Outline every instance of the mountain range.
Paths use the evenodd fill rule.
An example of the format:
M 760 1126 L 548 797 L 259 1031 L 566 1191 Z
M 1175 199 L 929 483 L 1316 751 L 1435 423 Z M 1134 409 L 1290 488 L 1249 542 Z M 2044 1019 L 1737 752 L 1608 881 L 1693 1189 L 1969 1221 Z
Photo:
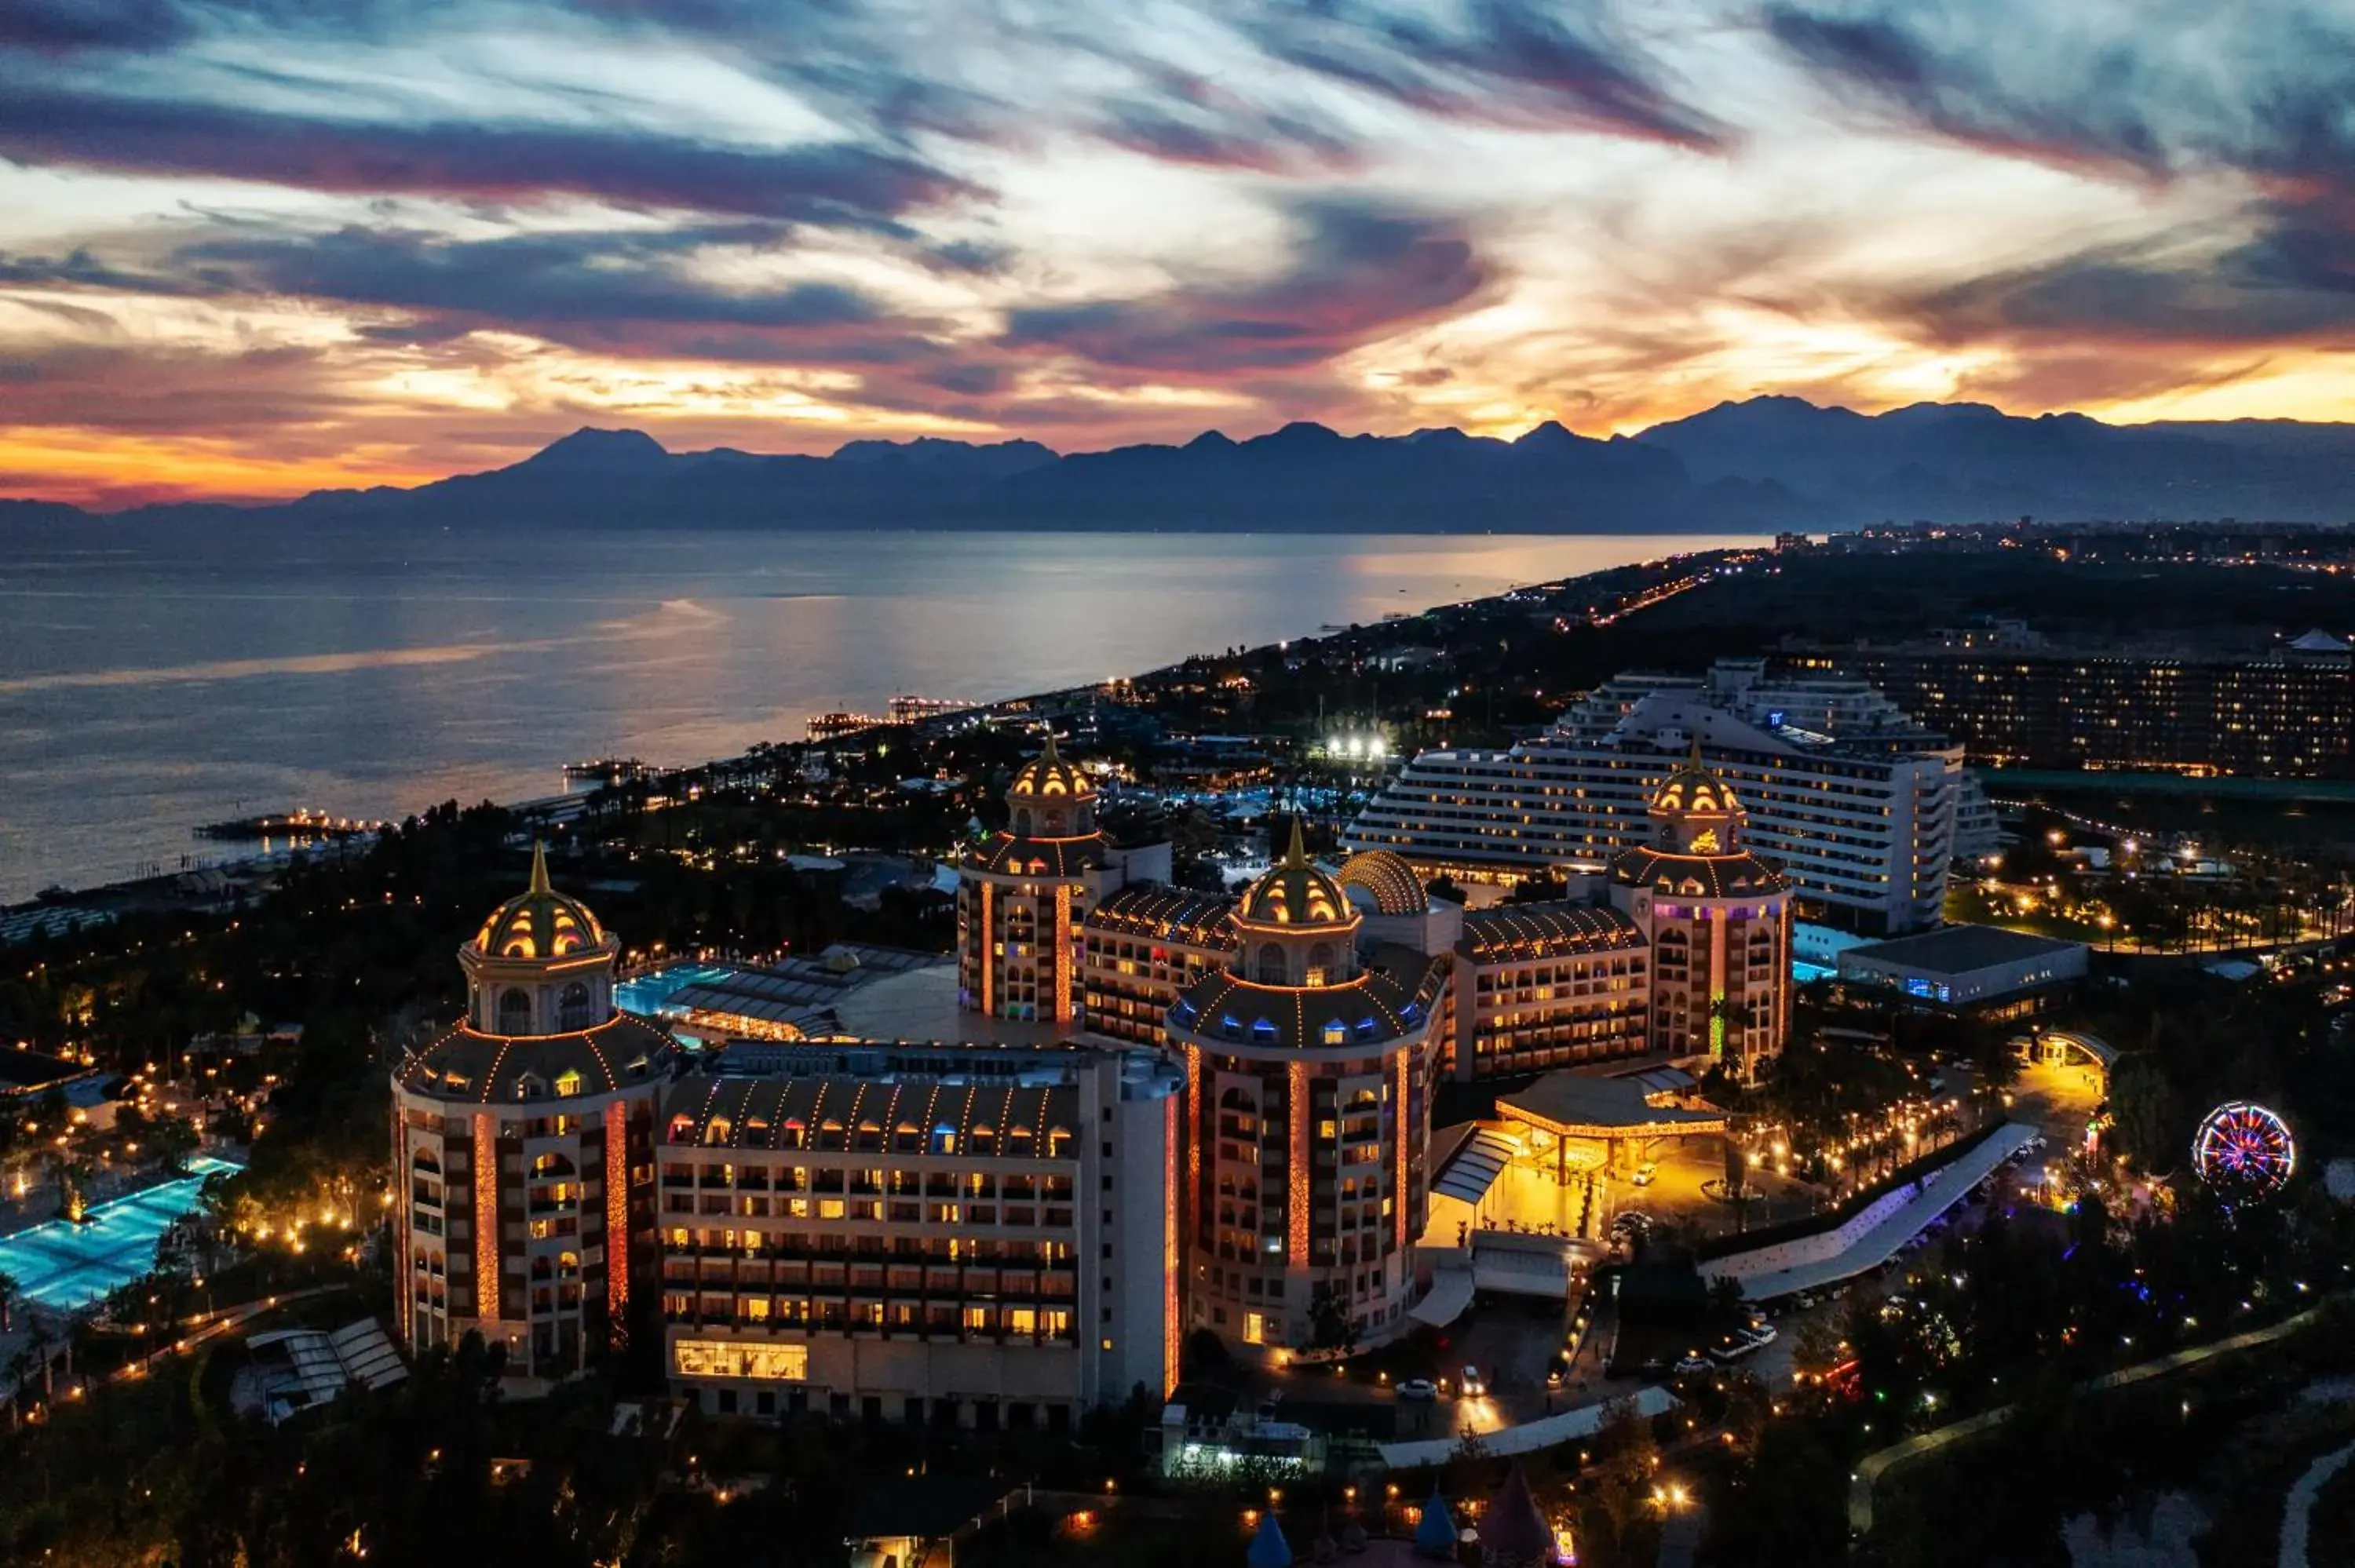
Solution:
M 1843 529 L 1885 521 L 2240 519 L 2310 523 L 2355 522 L 2355 425 L 2270 420 L 2112 425 L 2075 413 L 2019 418 L 1977 404 L 1921 404 L 1870 416 L 1786 397 L 1763 397 L 1720 406 L 1629 437 L 1585 438 L 1550 421 L 1510 441 L 1435 428 L 1400 437 L 1348 436 L 1305 422 L 1239 442 L 1213 430 L 1187 442 L 1062 455 L 1032 441 L 853 440 L 827 457 L 753 454 L 730 449 L 673 454 L 643 431 L 582 429 L 510 467 L 399 489 L 324 491 L 267 507 L 192 503 L 137 508 L 133 517 L 282 516 L 289 520 L 449 526 L 641 525 L 655 521 L 709 526 L 1577 533 Z M 59 503 L 0 501 L 0 522 L 76 516 Z

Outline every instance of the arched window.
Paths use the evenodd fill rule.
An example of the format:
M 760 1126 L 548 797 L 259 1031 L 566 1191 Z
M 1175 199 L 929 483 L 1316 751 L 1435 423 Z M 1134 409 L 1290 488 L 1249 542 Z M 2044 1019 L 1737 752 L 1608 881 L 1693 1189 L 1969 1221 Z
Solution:
M 581 1262 L 578 1254 L 570 1251 L 563 1251 L 559 1254 L 557 1271 L 559 1278 L 576 1278 L 580 1273 Z
M 533 1074 L 524 1074 L 516 1078 L 514 1086 L 515 1099 L 527 1100 L 543 1097 L 547 1093 L 547 1086 L 544 1080 Z
M 1055 807 L 1046 810 L 1044 816 L 1046 837 L 1056 838 L 1063 836 L 1065 832 L 1065 815 L 1061 808 Z
M 1050 1158 L 1060 1159 L 1066 1157 L 1069 1152 L 1073 1135 L 1068 1128 L 1056 1127 L 1050 1129 L 1048 1137 L 1048 1153 Z
M 724 1145 L 729 1142 L 732 1128 L 730 1121 L 726 1117 L 713 1117 L 705 1126 L 703 1142 L 708 1146 Z
M 1310 987 L 1327 984 L 1334 967 L 1335 950 L 1331 944 L 1321 942 L 1311 947 L 1306 979 Z
M 1321 1043 L 1327 1046 L 1338 1046 L 1347 1044 L 1348 1033 L 1346 1025 L 1338 1019 L 1327 1021 L 1321 1028 Z
M 1272 942 L 1263 945 L 1259 951 L 1255 978 L 1260 983 L 1281 985 L 1287 980 L 1287 965 L 1282 946 Z
M 951 1124 L 943 1122 L 933 1126 L 931 1137 L 931 1152 L 934 1154 L 953 1154 L 956 1152 L 956 1131 Z
M 1014 813 L 1013 823 L 1013 830 L 1015 836 L 1024 838 L 1031 837 L 1031 814 L 1028 809 L 1020 809 Z
M 694 1118 L 687 1115 L 675 1116 L 670 1125 L 669 1141 L 675 1145 L 692 1141 L 694 1134 Z
M 531 1000 L 527 992 L 519 988 L 508 988 L 497 999 L 495 1031 L 500 1034 L 518 1035 L 529 1033 L 531 1026 Z
M 567 986 L 560 994 L 559 1022 L 559 1029 L 566 1032 L 587 1030 L 595 1021 L 591 1012 L 590 991 L 585 984 L 576 981 Z
M 581 1074 L 576 1069 L 568 1068 L 555 1079 L 555 1093 L 561 1097 L 570 1097 L 581 1094 L 584 1081 Z
M 1277 1039 L 1279 1032 L 1276 1023 L 1263 1016 L 1254 1022 L 1252 1032 L 1253 1044 L 1263 1045 L 1273 1044 Z

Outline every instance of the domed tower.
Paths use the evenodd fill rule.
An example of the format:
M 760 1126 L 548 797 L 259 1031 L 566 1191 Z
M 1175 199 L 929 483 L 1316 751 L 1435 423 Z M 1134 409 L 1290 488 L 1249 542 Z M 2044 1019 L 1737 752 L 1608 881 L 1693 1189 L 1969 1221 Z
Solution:
M 1690 756 L 1656 791 L 1649 805 L 1655 843 L 1625 851 L 1613 863 L 1611 898 L 1644 932 L 1652 952 L 1651 1046 L 1678 1058 L 1710 1059 L 1748 1080 L 1762 1062 L 1779 1053 L 1787 1035 L 1792 986 L 1790 884 L 1781 872 L 1743 846 L 1747 813 L 1728 786 L 1702 762 L 1697 740 Z
M 958 902 L 960 1006 L 994 1018 L 1065 1024 L 1077 1021 L 1083 993 L 1078 982 L 1079 929 L 1109 855 L 1096 821 L 1098 789 L 1081 768 L 1059 757 L 1051 730 L 1042 752 L 1019 769 L 1006 795 L 1009 826 L 970 852 L 960 870 Z
M 398 1313 L 403 1339 L 412 1351 L 459 1341 L 471 1329 L 506 1349 L 509 1371 L 541 1377 L 573 1372 L 622 1334 L 633 1283 L 654 1287 L 654 1132 L 658 1093 L 676 1053 L 668 1035 L 613 1006 L 617 944 L 585 906 L 549 886 L 543 851 L 536 846 L 527 890 L 500 906 L 458 954 L 469 984 L 466 1016 L 432 1044 L 404 1060 L 392 1073 Z
M 1430 1079 L 1445 972 L 1443 961 L 1419 959 L 1405 975 L 1361 966 L 1356 941 L 1364 919 L 1335 877 L 1308 860 L 1296 821 L 1286 854 L 1246 892 L 1231 919 L 1238 948 L 1228 967 L 1206 975 L 1183 991 L 1167 1016 L 1167 1040 L 1188 1058 L 1181 1208 L 1191 1321 L 1241 1344 L 1316 1348 L 1346 1336 L 1362 1348 L 1401 1333 L 1412 1285 L 1412 1245 L 1424 1221 Z

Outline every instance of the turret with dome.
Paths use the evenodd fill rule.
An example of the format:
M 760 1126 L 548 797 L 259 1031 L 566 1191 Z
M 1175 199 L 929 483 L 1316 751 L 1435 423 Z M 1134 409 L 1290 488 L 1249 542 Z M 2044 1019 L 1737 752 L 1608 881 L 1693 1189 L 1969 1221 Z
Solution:
M 1652 948 L 1652 1013 L 1648 1032 L 1653 1048 L 1677 1058 L 1707 1057 L 1746 1079 L 1781 1048 L 1788 1029 L 1791 983 L 1790 880 L 1746 846 L 1747 813 L 1731 788 L 1703 762 L 1697 738 L 1688 759 L 1656 789 L 1649 805 L 1655 843 L 1622 851 L 1611 864 L 1611 903 L 1632 919 Z
M 1081 923 L 1102 896 L 1135 880 L 1166 880 L 1170 866 L 1167 842 L 1115 843 L 1099 822 L 1100 789 L 1086 769 L 1061 755 L 1051 728 L 1039 753 L 1018 768 L 1006 792 L 1007 827 L 974 845 L 961 861 L 957 900 L 960 1009 L 1000 1021 L 1046 1025 L 1058 1032 L 1079 1022 L 1084 996 L 1078 980 Z
M 1423 1225 L 1431 1072 L 1447 971 L 1444 960 L 1407 952 L 1370 965 L 1358 948 L 1365 919 L 1337 876 L 1311 860 L 1295 820 L 1284 854 L 1241 895 L 1230 919 L 1236 946 L 1225 967 L 1205 974 L 1180 991 L 1165 1021 L 1168 1044 L 1188 1057 L 1185 1144 L 1192 1152 L 1180 1206 L 1193 1323 L 1244 1345 L 1301 1345 L 1342 1317 L 1358 1344 L 1372 1345 L 1404 1331 L 1403 1306 L 1412 1290 L 1412 1243 Z
M 652 1266 L 651 1154 L 655 1101 L 677 1055 L 667 1033 L 613 1007 L 618 944 L 584 905 L 551 887 L 543 847 L 536 844 L 527 889 L 496 908 L 457 954 L 467 981 L 466 1016 L 393 1070 L 395 1171 L 412 1199 L 396 1226 L 400 1328 L 411 1348 L 454 1342 L 471 1329 L 506 1346 L 513 1371 L 559 1373 L 582 1366 L 620 1329 L 633 1276 Z

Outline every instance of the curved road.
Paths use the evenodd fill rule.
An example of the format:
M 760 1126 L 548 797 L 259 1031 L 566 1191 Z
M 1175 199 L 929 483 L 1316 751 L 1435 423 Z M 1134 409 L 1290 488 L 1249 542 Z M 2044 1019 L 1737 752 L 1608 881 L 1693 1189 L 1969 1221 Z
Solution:
M 2308 1543 L 2312 1510 L 2322 1488 L 2355 1457 L 2355 1443 L 2351 1443 L 2317 1459 L 2293 1486 L 2287 1497 L 2282 1530 L 2278 1559 L 2279 1568 L 2309 1568 Z

